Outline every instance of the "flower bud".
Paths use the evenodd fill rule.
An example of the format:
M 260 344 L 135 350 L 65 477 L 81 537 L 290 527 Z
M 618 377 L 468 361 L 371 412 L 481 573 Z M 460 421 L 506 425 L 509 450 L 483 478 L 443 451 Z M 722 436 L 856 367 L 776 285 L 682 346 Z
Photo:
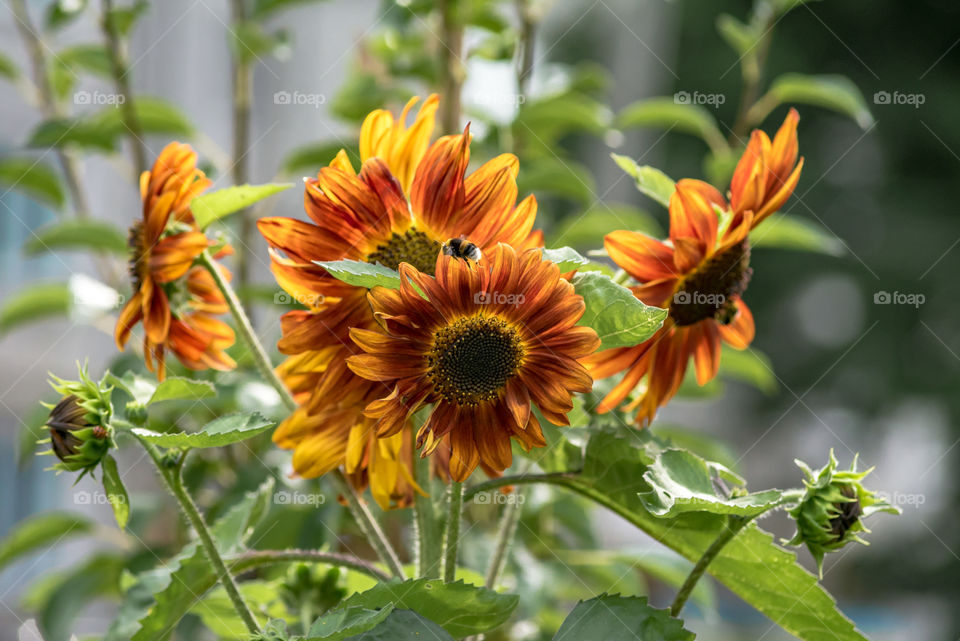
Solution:
M 857 456 L 848 470 L 837 470 L 838 463 L 831 450 L 828 464 L 816 472 L 800 460 L 795 462 L 805 473 L 804 485 L 806 489 L 800 502 L 788 511 L 797 524 L 797 532 L 786 544 L 793 545 L 805 544 L 816 561 L 821 577 L 823 558 L 826 553 L 838 550 L 851 541 L 867 544 L 857 533 L 869 531 L 862 522 L 863 518 L 878 512 L 900 513 L 899 509 L 889 504 L 874 492 L 867 489 L 860 483 L 873 469 L 857 472 Z
M 47 424 L 50 434 L 51 451 L 60 461 L 52 467 L 57 470 L 90 472 L 98 465 L 112 445 L 113 430 L 110 424 L 112 412 L 110 401 L 111 388 L 91 380 L 84 370 L 80 368 L 80 381 L 73 381 L 52 377 L 51 386 L 64 397 L 52 407 Z

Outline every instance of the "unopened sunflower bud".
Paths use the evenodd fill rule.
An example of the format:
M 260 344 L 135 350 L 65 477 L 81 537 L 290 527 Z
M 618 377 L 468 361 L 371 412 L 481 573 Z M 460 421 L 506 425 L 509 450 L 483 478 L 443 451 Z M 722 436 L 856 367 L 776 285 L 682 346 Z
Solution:
M 52 377 L 51 386 L 64 397 L 52 407 L 47 424 L 50 434 L 51 451 L 60 461 L 52 467 L 57 470 L 90 472 L 99 464 L 112 445 L 113 430 L 110 424 L 112 413 L 110 398 L 111 388 L 91 380 L 81 368 L 79 382 Z
M 869 531 L 862 522 L 863 518 L 878 512 L 900 513 L 899 509 L 878 498 L 877 493 L 866 489 L 861 482 L 873 469 L 858 473 L 856 456 L 849 470 L 837 470 L 838 463 L 831 450 L 829 464 L 816 472 L 800 460 L 795 462 L 804 471 L 806 491 L 799 503 L 788 511 L 797 524 L 797 533 L 786 543 L 790 545 L 805 544 L 816 561 L 821 577 L 824 554 L 838 550 L 852 541 L 868 545 L 857 533 Z

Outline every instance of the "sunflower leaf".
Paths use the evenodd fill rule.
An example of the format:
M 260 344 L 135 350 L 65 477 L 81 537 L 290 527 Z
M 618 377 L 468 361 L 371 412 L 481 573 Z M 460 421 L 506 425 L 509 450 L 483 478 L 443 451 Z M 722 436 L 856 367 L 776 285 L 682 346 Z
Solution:
M 216 396 L 216 390 L 211 382 L 178 377 L 170 377 L 159 383 L 147 402 L 148 405 L 159 402 L 171 400 L 198 400 Z
M 306 637 L 307 641 L 340 641 L 349 637 L 360 634 L 373 628 L 384 621 L 393 610 L 393 605 L 388 604 L 378 610 L 354 606 L 336 609 L 328 612 L 313 622 Z
M 349 641 L 454 641 L 454 637 L 449 634 L 445 629 L 429 619 L 414 611 L 403 609 L 393 609 L 382 623 L 358 635 L 349 637 Z M 304 641 L 315 641 L 313 637 L 309 637 Z M 341 637 L 332 637 L 336 640 Z
M 102 461 L 103 484 L 105 493 L 114 513 L 119 529 L 125 529 L 130 515 L 130 507 L 128 494 L 118 470 L 116 460 L 108 454 Z
M 589 259 L 583 256 L 571 247 L 561 247 L 553 249 L 543 249 L 542 252 L 543 259 L 556 263 L 560 269 L 561 273 L 572 271 L 580 268 L 590 263 Z
M 675 182 L 663 172 L 651 166 L 640 166 L 632 159 L 626 156 L 615 154 L 610 154 L 618 166 L 635 180 L 637 189 L 665 207 L 669 207 L 669 201 L 675 189 Z
M 191 203 L 191 209 L 195 219 L 200 228 L 204 229 L 213 222 L 248 207 L 254 203 L 293 186 L 293 183 L 270 183 L 261 185 L 244 185 L 228 187 L 196 197 Z
M 601 340 L 601 349 L 634 346 L 650 338 L 661 326 L 667 314 L 667 310 L 646 305 L 635 297 L 630 290 L 613 282 L 609 277 L 596 272 L 586 272 L 577 275 L 573 280 L 576 293 L 583 297 L 586 305 L 586 310 L 578 325 L 594 328 Z
M 395 581 L 380 584 L 364 592 L 355 594 L 342 603 L 340 608 L 354 607 L 379 608 L 389 605 L 399 608 L 411 610 L 439 625 L 451 635 L 460 638 L 488 631 L 504 623 L 519 603 L 519 598 L 514 595 L 500 594 L 486 588 L 469 585 L 461 581 L 446 583 L 440 580 L 414 579 L 401 582 Z
M 835 256 L 843 256 L 847 250 L 845 243 L 838 237 L 823 227 L 804 218 L 780 213 L 771 216 L 765 223 L 750 234 L 750 243 L 753 248 L 770 248 L 791 249 L 814 252 Z
M 595 598 L 579 602 L 567 617 L 552 641 L 605 641 L 612 639 L 628 638 L 638 641 L 692 641 L 696 635 L 684 629 L 682 620 L 670 616 L 669 611 L 654 608 L 647 603 L 646 597 L 625 597 L 614 595 L 603 595 Z
M 396 289 L 400 287 L 400 277 L 398 272 L 380 264 L 351 260 L 340 260 L 336 261 L 313 261 L 318 265 L 324 268 L 333 276 L 341 281 L 354 286 L 369 288 L 381 286 L 391 289 Z
M 161 433 L 144 428 L 133 428 L 131 431 L 140 438 L 157 445 L 173 448 L 196 448 L 219 447 L 239 442 L 257 435 L 273 427 L 275 423 L 256 412 L 250 413 L 236 413 L 222 416 L 206 424 L 200 431 L 188 433 L 182 432 Z

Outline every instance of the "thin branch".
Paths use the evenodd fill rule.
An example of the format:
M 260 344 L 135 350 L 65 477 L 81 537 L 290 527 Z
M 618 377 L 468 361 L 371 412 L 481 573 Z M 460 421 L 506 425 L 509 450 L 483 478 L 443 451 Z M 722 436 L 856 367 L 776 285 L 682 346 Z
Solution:
M 442 80 L 441 121 L 442 131 L 447 134 L 457 133 L 460 129 L 461 103 L 461 95 L 465 72 L 463 61 L 463 42 L 464 30 L 457 11 L 457 0 L 439 0 L 438 5 L 441 21 L 441 48 L 440 53 Z
M 309 563 L 321 563 L 346 568 L 360 572 L 381 581 L 389 581 L 391 576 L 368 561 L 349 555 L 311 550 L 290 549 L 292 550 L 259 550 L 229 557 L 225 559 L 234 573 L 239 574 L 258 567 L 275 564 L 300 562 Z
M 116 91 L 121 99 L 119 104 L 121 120 L 127 130 L 137 178 L 147 169 L 147 151 L 144 139 L 144 133 L 136 110 L 130 85 L 127 66 L 114 16 L 113 0 L 102 0 L 101 28 L 103 32 L 107 51 L 111 66 L 111 71 Z

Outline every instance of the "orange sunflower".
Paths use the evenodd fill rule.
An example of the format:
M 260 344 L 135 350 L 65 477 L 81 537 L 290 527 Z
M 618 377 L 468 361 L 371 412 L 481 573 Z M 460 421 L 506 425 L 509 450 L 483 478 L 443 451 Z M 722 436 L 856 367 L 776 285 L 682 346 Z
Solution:
M 357 374 L 387 388 L 388 393 L 366 406 L 366 415 L 377 420 L 376 433 L 384 437 L 403 432 L 412 414 L 428 403 L 434 407 L 416 438 L 426 457 L 449 435 L 450 450 L 449 473 L 454 480 L 463 482 L 479 464 L 488 475 L 496 476 L 512 464 L 511 439 L 516 439 L 526 450 L 546 445 L 539 422 L 530 407 L 534 402 L 548 421 L 558 425 L 569 425 L 566 415 L 572 408 L 572 392 L 590 392 L 593 380 L 579 360 L 596 350 L 601 342 L 592 329 L 576 325 L 585 310 L 584 302 L 554 264 L 542 259 L 540 250 L 530 249 L 519 255 L 509 245 L 498 245 L 477 263 L 441 254 L 436 260 L 434 277 L 405 264 L 400 265 L 401 283 L 399 290 L 375 288 L 368 295 L 383 331 L 354 328 L 350 336 L 366 353 L 349 358 L 349 367 Z
M 190 209 L 190 202 L 212 184 L 196 166 L 197 154 L 187 145 L 173 141 L 165 147 L 150 170 L 140 176 L 140 187 L 143 204 L 143 219 L 131 227 L 129 236 L 130 256 L 129 267 L 134 293 L 121 311 L 115 330 L 115 340 L 119 349 L 123 350 L 134 327 L 142 321 L 144 328 L 144 356 L 146 365 L 162 381 L 165 376 L 165 352 L 168 348 L 188 368 L 198 370 L 210 368 L 224 370 L 232 369 L 236 363 L 223 351 L 235 342 L 233 329 L 213 315 L 228 312 L 227 304 L 210 274 L 195 262 L 202 252 L 213 244 L 197 227 Z M 218 252 L 218 256 L 231 253 L 228 245 Z
M 585 360 L 594 378 L 605 378 L 625 371 L 625 375 L 597 407 L 599 412 L 607 412 L 620 404 L 646 378 L 646 388 L 626 409 L 638 409 L 637 420 L 643 425 L 652 421 L 658 409 L 674 396 L 684 378 L 689 360 L 693 358 L 697 383 L 703 386 L 717 375 L 722 341 L 737 349 L 746 349 L 756 333 L 752 313 L 741 298 L 751 277 L 748 232 L 783 205 L 797 184 L 804 159 L 797 162 L 797 112 L 792 109 L 772 142 L 763 131 L 755 131 L 736 168 L 731 184 L 729 205 L 718 190 L 700 180 L 679 180 L 669 203 L 670 237 L 666 243 L 638 232 L 616 231 L 605 236 L 605 247 L 615 263 L 641 284 L 632 288 L 634 295 L 647 304 L 669 309 L 669 314 L 660 331 L 641 345 L 598 352 Z
M 378 440 L 373 429 L 374 421 L 362 415 L 362 408 L 383 393 L 383 386 L 356 375 L 346 367 L 346 359 L 361 350 L 350 340 L 349 328 L 376 329 L 377 325 L 366 297 L 367 289 L 341 283 L 315 262 L 351 259 L 397 268 L 403 262 L 432 275 L 442 244 L 452 238 L 467 237 L 484 252 L 502 242 L 520 248 L 542 246 L 542 234 L 532 231 L 537 209 L 533 195 L 517 203 L 518 158 L 510 154 L 499 155 L 468 175 L 470 133 L 442 137 L 429 145 L 439 98 L 430 95 L 408 128 L 405 123 L 417 99 L 410 100 L 397 120 L 385 109 L 369 114 L 361 127 L 359 174 L 343 150 L 314 178 L 305 180 L 305 209 L 312 222 L 282 217 L 261 219 L 257 225 L 270 246 L 272 270 L 279 285 L 307 309 L 284 314 L 279 351 L 289 357 L 277 370 L 301 406 L 274 431 L 274 442 L 293 451 L 294 472 L 304 477 L 316 477 L 342 465 L 359 489 L 370 483 L 372 495 L 382 507 L 408 505 L 412 499 L 411 455 L 403 432 Z

